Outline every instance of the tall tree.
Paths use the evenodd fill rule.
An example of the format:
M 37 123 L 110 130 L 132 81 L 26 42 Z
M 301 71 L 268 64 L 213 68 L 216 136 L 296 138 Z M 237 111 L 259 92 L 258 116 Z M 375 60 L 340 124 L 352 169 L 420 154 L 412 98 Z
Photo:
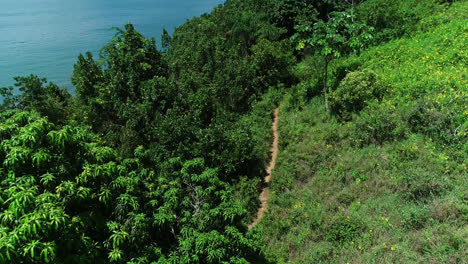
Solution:
M 86 56 L 80 55 L 74 69 L 72 80 L 77 89 L 77 96 L 83 106 L 84 114 L 83 119 L 92 126 L 95 132 L 104 134 L 107 141 L 113 146 L 120 148 L 129 155 L 133 152 L 134 148 L 140 144 L 147 144 L 149 140 L 146 133 L 150 126 L 155 113 L 167 108 L 174 96 L 167 95 L 172 91 L 171 86 L 166 80 L 168 73 L 167 64 L 164 60 L 162 54 L 157 50 L 154 38 L 148 39 L 142 36 L 131 24 L 127 24 L 124 29 L 117 29 L 117 33 L 111 41 L 101 50 L 100 63 L 96 62 L 89 52 Z
M 300 25 L 296 26 L 297 33 L 291 39 L 297 42 L 296 49 L 300 50 L 310 46 L 315 52 L 323 57 L 324 61 L 324 78 L 323 89 L 325 104 L 325 111 L 329 112 L 328 100 L 327 96 L 328 66 L 332 60 L 353 52 L 357 53 L 366 47 L 372 38 L 371 33 L 373 29 L 364 24 L 354 22 L 354 16 L 348 12 L 332 12 L 329 20 L 325 22 L 321 20 L 312 26 L 306 25 Z

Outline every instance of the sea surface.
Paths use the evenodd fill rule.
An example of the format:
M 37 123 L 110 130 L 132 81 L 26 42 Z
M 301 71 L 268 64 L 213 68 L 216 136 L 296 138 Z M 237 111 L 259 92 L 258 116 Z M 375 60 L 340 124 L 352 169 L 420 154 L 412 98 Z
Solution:
M 100 50 L 116 33 L 113 27 L 122 27 L 128 22 L 132 22 L 138 30 L 146 37 L 155 37 L 159 48 L 162 31 L 164 27 L 171 35 L 175 27 L 182 24 L 188 19 L 211 11 L 214 7 L 224 3 L 224 0 L 0 0 L 0 87 L 10 86 L 14 84 L 13 77 L 34 74 L 44 77 L 73 93 L 75 92 L 70 80 L 73 70 L 73 66 L 79 54 L 90 50 L 97 59 Z

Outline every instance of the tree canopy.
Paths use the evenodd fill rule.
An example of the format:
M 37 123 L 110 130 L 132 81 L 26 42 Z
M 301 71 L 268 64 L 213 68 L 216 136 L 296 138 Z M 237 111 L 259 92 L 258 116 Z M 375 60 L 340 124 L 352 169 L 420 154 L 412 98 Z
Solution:
M 420 1 L 421 11 L 410 10 L 411 0 L 399 9 L 400 0 L 390 4 L 377 0 L 287 0 L 283 1 L 229 0 L 207 13 L 189 20 L 170 34 L 164 29 L 159 47 L 155 39 L 144 37 L 130 22 L 116 32 L 98 55 L 86 52 L 78 56 L 71 79 L 77 91 L 74 95 L 38 76 L 15 77 L 15 87 L 1 88 L 0 129 L 0 263 L 188 263 L 276 263 L 284 259 L 264 246 L 268 244 L 281 244 L 285 233 L 294 243 L 279 248 L 278 252 L 295 252 L 307 244 L 315 249 L 292 256 L 316 263 L 332 260 L 337 246 L 352 247 L 354 239 L 365 239 L 366 224 L 345 213 L 358 207 L 357 196 L 368 191 L 367 184 L 397 188 L 412 201 L 420 202 L 445 188 L 445 181 L 424 176 L 428 171 L 385 180 L 379 185 L 350 165 L 354 153 L 375 158 L 369 165 L 375 178 L 382 177 L 376 172 L 385 167 L 385 177 L 410 166 L 415 153 L 438 153 L 430 159 L 439 172 L 463 171 L 466 148 L 466 97 L 464 91 L 466 56 L 462 53 L 465 37 L 465 21 L 438 30 L 439 37 L 429 41 L 422 35 L 412 40 L 402 40 L 362 53 L 368 46 L 410 33 L 417 26 L 423 33 L 433 26 L 455 20 L 442 15 L 423 19 L 425 15 L 449 5 L 430 0 Z M 247 227 L 257 210 L 271 142 L 271 112 L 281 101 L 285 117 L 280 118 L 281 141 L 277 177 L 272 183 L 272 208 L 277 214 L 266 214 L 264 219 L 270 226 L 249 231 Z M 323 181 L 313 189 L 325 199 L 310 204 L 291 202 L 315 179 Z M 422 65 L 430 58 L 418 56 L 424 52 L 418 41 L 425 42 L 436 54 L 444 56 L 440 64 Z M 385 157 L 380 147 L 407 139 L 410 145 L 396 145 Z M 326 114 L 316 110 L 324 105 L 316 88 L 324 90 Z M 435 146 L 448 149 L 457 166 L 442 151 L 434 152 Z M 400 225 L 423 225 L 409 216 Z M 398 54 L 407 54 L 413 61 L 396 60 Z M 465 7 L 461 6 L 455 18 L 466 17 Z M 409 48 L 403 51 L 398 44 L 405 43 Z M 328 112 L 328 93 L 330 97 L 331 117 Z M 430 137 L 431 143 L 421 141 L 422 137 Z M 448 208 L 460 216 L 462 210 Z M 304 229 L 293 229 L 303 223 Z M 271 242 L 261 240 L 267 236 Z

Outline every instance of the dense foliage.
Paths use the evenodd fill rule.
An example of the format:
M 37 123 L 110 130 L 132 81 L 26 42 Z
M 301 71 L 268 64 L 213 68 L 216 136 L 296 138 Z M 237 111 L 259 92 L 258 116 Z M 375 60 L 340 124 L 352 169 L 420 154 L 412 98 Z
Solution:
M 206 168 L 202 158 L 184 162 L 178 159 L 170 160 L 158 176 L 152 170 L 143 169 L 138 159 L 121 159 L 112 148 L 102 146 L 101 139 L 85 128 L 66 126 L 60 129 L 34 112 L 4 112 L 1 117 L 1 170 L 2 178 L 0 199 L 2 200 L 0 254 L 1 260 L 17 263 L 43 262 L 50 263 L 99 263 L 133 261 L 144 263 L 157 260 L 161 263 L 217 263 L 221 261 L 241 263 L 244 257 L 253 256 L 256 250 L 254 242 L 243 235 L 239 220 L 245 211 L 231 199 L 233 188 L 219 179 L 217 169 Z
M 296 41 L 299 39 L 296 49 L 301 50 L 311 45 L 318 54 L 324 57 L 324 79 L 323 89 L 326 113 L 329 111 L 328 96 L 328 65 L 332 60 L 348 54 L 352 52 L 358 53 L 365 47 L 372 37 L 370 33 L 373 29 L 361 23 L 354 22 L 354 14 L 347 12 L 331 12 L 328 22 L 320 21 L 315 23 L 313 27 L 308 25 L 300 25 L 296 26 L 297 32 L 291 39 Z
M 264 174 L 263 166 L 267 159 L 268 129 L 273 97 L 262 97 L 266 91 L 288 86 L 294 82 L 289 70 L 295 60 L 289 40 L 280 38 L 283 30 L 275 26 L 267 13 L 270 2 L 260 4 L 255 1 L 228 1 L 225 5 L 215 8 L 212 13 L 191 20 L 175 30 L 173 37 L 163 33 L 162 51 L 157 49 L 155 40 L 145 38 L 129 23 L 102 49 L 97 61 L 90 52 L 79 56 L 74 68 L 72 81 L 76 88 L 76 99 L 37 76 L 17 77 L 18 94 L 11 88 L 2 88 L 5 133 L 2 161 L 2 193 L 4 216 L 1 251 L 2 260 L 19 263 L 40 262 L 67 263 L 151 263 L 244 263 L 261 257 L 261 242 L 246 235 L 246 226 L 257 205 L 257 192 Z M 14 193 L 25 189 L 27 201 Z M 10 108 L 28 112 L 8 112 Z M 57 214 L 48 215 L 49 209 Z
M 339 85 L 330 95 L 330 105 L 332 112 L 340 118 L 347 120 L 351 119 L 351 114 L 361 111 L 368 103 L 370 101 L 377 100 L 381 100 L 385 91 L 375 73 L 367 69 L 362 71 L 349 72 Z
M 98 137 L 92 134 L 86 129 L 67 126 L 60 129 L 34 112 L 14 112 L 8 111 L 1 114 L 1 172 L 2 176 L 1 189 L 2 211 L 1 215 L 2 231 L 0 256 L 3 262 L 22 263 L 42 262 L 67 263 L 92 263 L 100 254 L 105 253 L 102 242 L 106 240 L 105 221 L 113 212 L 107 205 L 114 202 L 117 197 L 115 191 L 125 186 L 124 182 L 130 178 L 128 168 L 116 159 L 116 151 L 100 145 Z
M 78 57 L 72 78 L 76 96 L 38 76 L 16 77 L 16 87 L 0 89 L 3 100 L 0 109 L 0 263 L 400 263 L 462 263 L 467 261 L 467 213 L 466 180 L 468 144 L 467 59 L 467 2 L 461 1 L 422 0 L 418 1 L 346 0 L 229 0 L 209 13 L 189 20 L 170 35 L 164 30 L 159 50 L 155 38 L 147 39 L 130 24 L 119 30 L 99 54 L 84 53 Z M 280 152 L 271 187 L 271 198 L 265 218 L 250 232 L 246 228 L 256 214 L 265 166 L 269 157 L 271 113 L 280 104 Z
M 33 109 L 37 111 L 42 115 L 47 117 L 54 122 L 64 123 L 68 120 L 70 112 L 71 96 L 65 89 L 61 89 L 56 85 L 52 83 L 47 84 L 47 80 L 34 75 L 23 77 L 15 77 L 15 87 L 21 92 L 15 95 L 13 87 L 4 87 L 0 89 L 0 96 L 2 96 L 3 102 L 0 106 L 1 111 L 12 109 L 30 110 Z M 47 86 L 43 87 L 45 83 Z

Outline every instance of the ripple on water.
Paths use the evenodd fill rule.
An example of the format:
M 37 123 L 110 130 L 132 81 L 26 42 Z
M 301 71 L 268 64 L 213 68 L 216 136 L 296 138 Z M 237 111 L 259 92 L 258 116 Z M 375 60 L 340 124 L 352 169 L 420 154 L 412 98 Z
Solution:
M 106 44 L 115 33 L 111 28 L 116 26 L 121 27 L 130 20 L 145 36 L 154 37 L 158 40 L 164 26 L 170 33 L 174 27 L 181 24 L 190 18 L 209 11 L 214 7 L 224 2 L 224 0 L 119 0 L 84 0 L 74 1 L 52 0 L 1 0 L 0 23 L 0 87 L 13 85 L 13 76 L 24 76 L 32 73 L 45 77 L 63 87 L 73 90 L 70 79 L 73 69 L 73 65 L 78 55 L 87 51 L 92 51 L 97 58 L 100 47 Z

